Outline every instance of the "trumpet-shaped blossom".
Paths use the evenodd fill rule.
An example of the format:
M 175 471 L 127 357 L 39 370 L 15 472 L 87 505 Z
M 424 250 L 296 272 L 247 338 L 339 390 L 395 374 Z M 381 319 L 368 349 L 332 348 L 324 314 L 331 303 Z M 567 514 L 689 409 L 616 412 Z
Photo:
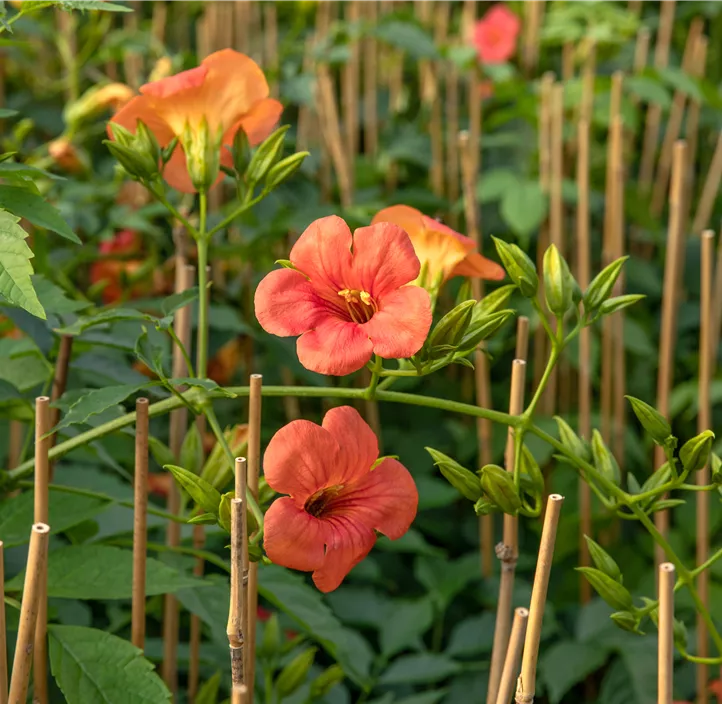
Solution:
M 481 62 L 488 64 L 496 64 L 505 62 L 515 54 L 517 38 L 521 27 L 519 17 L 502 4 L 497 4 L 490 8 L 482 19 L 477 22 L 474 29 L 474 44 Z
M 425 281 L 432 284 L 439 276 L 442 282 L 456 275 L 493 280 L 502 280 L 505 275 L 503 268 L 498 264 L 484 257 L 476 251 L 473 240 L 457 232 L 413 208 L 403 205 L 397 205 L 383 209 L 374 216 L 372 224 L 388 222 L 398 225 L 408 233 L 419 260 Z
M 294 421 L 279 430 L 269 444 L 264 457 L 264 474 L 269 486 L 285 496 L 276 500 L 266 512 L 264 524 L 264 545 L 269 558 L 275 563 L 296 570 L 313 572 L 313 581 L 322 592 L 329 592 L 337 588 L 351 569 L 368 555 L 375 543 L 377 530 L 393 540 L 405 535 L 415 517 L 418 503 L 418 492 L 409 471 L 396 459 L 384 458 L 378 462 L 378 441 L 373 432 L 355 409 L 347 406 L 332 409 L 325 416 L 321 426 L 306 420 Z
M 374 353 L 386 359 L 411 357 L 423 346 L 432 320 L 429 294 L 422 288 L 408 284 L 418 277 L 420 265 L 408 235 L 398 226 L 387 222 L 357 229 L 353 235 L 344 221 L 335 215 L 311 223 L 292 248 L 289 258 L 293 267 L 270 272 L 260 283 L 255 293 L 255 310 L 258 321 L 267 332 L 283 337 L 301 335 L 296 344 L 299 360 L 307 369 L 328 375 L 345 375 L 362 368 Z
M 208 140 L 220 150 L 220 164 L 232 166 L 232 158 L 225 146 L 231 146 L 239 127 L 245 131 L 251 145 L 259 144 L 271 133 L 280 117 L 283 108 L 279 102 L 269 97 L 269 88 L 263 72 L 250 57 L 227 48 L 210 55 L 197 67 L 145 85 L 140 88 L 141 95 L 134 98 L 111 120 L 134 133 L 137 128 L 137 120 L 144 122 L 155 137 L 161 147 L 166 147 L 176 136 L 180 140 L 164 170 L 163 176 L 170 185 L 180 191 L 191 193 L 196 191 L 188 172 L 186 157 L 188 150 L 192 150 L 196 158 L 203 158 L 195 152 L 203 150 Z M 111 140 L 114 134 L 108 129 Z

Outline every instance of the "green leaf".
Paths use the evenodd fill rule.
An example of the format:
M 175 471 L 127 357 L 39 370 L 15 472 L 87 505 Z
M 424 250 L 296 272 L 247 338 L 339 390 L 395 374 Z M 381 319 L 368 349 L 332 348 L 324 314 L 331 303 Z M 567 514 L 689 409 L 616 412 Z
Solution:
M 58 534 L 95 516 L 107 508 L 111 502 L 101 499 L 51 490 L 49 500 L 49 524 L 51 528 L 51 534 Z M 0 502 L 0 538 L 8 549 L 29 542 L 31 527 L 34 522 L 34 497 L 32 491 L 26 491 L 17 496 Z
M 217 671 L 210 679 L 205 682 L 199 690 L 194 699 L 194 704 L 217 704 L 220 684 L 221 672 Z
M 689 96 L 696 101 L 701 101 L 703 97 L 702 93 L 696 81 L 681 69 L 672 67 L 668 67 L 658 71 L 661 78 L 669 85 L 677 91 Z
M 0 213 L 0 294 L 9 302 L 22 308 L 32 314 L 42 319 L 47 317 L 33 287 L 31 277 L 33 270 L 30 260 L 34 255 L 25 240 L 28 235 L 18 224 L 19 219 L 3 209 Z
M 92 304 L 88 301 L 85 301 L 68 298 L 63 290 L 42 275 L 34 275 L 32 279 L 38 299 L 46 312 L 58 314 L 64 314 L 73 313 L 83 309 L 87 308 Z
M 50 625 L 48 630 L 51 671 L 68 704 L 160 704 L 171 701 L 171 693 L 156 672 L 154 665 L 143 657 L 142 651 L 127 641 L 104 631 L 87 627 Z
M 381 655 L 388 658 L 406 649 L 415 649 L 421 638 L 431 627 L 434 619 L 434 611 L 432 603 L 428 597 L 414 600 L 396 600 L 390 603 L 386 617 L 381 624 L 380 639 Z
M 27 164 L 18 163 L 10 161 L 3 161 L 0 165 L 0 178 L 10 179 L 16 181 L 28 179 L 33 180 L 41 178 L 62 181 L 66 180 L 61 176 Z M 0 119 L 12 116 L 16 111 L 0 109 Z M 3 113 L 11 113 L 10 115 Z
M 212 392 L 210 391 L 217 392 L 228 398 L 236 398 L 237 395 L 223 388 L 216 382 L 210 379 L 203 379 L 187 377 L 182 377 L 168 380 L 175 386 L 187 386 L 204 389 L 205 391 Z
M 203 479 L 195 474 L 181 467 L 173 465 L 166 465 L 164 468 L 171 472 L 174 478 L 181 488 L 186 491 L 197 504 L 202 508 L 204 512 L 218 515 L 219 508 L 221 500 L 221 495 L 216 489 Z
M 97 325 L 133 320 L 142 321 L 151 321 L 155 323 L 156 319 L 149 315 L 135 309 L 113 308 L 101 312 L 96 315 L 81 317 L 70 325 L 55 331 L 60 334 L 77 336 L 86 330 Z
M 133 12 L 132 8 L 103 0 L 60 0 L 60 8 L 67 11 L 76 9 L 82 11 L 97 10 L 111 12 Z
M 501 167 L 482 173 L 477 184 L 476 192 L 479 203 L 495 202 L 502 199 L 507 192 L 519 187 L 520 181 L 519 176 L 509 169 Z
M 414 60 L 438 58 L 438 51 L 432 37 L 418 25 L 407 22 L 393 20 L 384 23 L 376 28 L 375 35 L 378 39 L 404 51 Z
M 27 220 L 37 227 L 48 229 L 77 244 L 81 244 L 81 241 L 64 220 L 56 208 L 49 203 L 41 196 L 23 187 L 7 185 L 0 185 L 0 207 L 5 209 Z
M 92 416 L 103 412 L 123 402 L 131 395 L 142 389 L 146 385 L 119 385 L 92 390 L 80 397 L 70 408 L 68 412 L 55 429 L 56 431 L 74 424 L 84 423 Z
M 544 651 L 540 660 L 539 667 L 540 679 L 545 683 L 548 696 L 551 704 L 558 704 L 569 690 L 577 684 L 581 682 L 590 674 L 602 667 L 609 655 L 609 649 L 596 644 L 590 643 L 579 643 L 575 641 L 562 641 L 547 647 Z
M 517 235 L 525 240 L 536 230 L 540 227 L 547 215 L 548 209 L 548 201 L 537 181 L 527 181 L 519 182 L 505 192 L 501 202 L 501 214 L 505 221 Z
M 456 625 L 452 631 L 449 640 L 449 644 L 445 652 L 449 656 L 463 657 L 476 656 L 486 653 L 490 653 L 492 649 L 495 619 L 495 614 L 488 611 L 482 614 L 468 618 Z
M 198 286 L 170 295 L 161 302 L 161 310 L 165 316 L 169 316 L 198 298 L 199 294 Z
M 671 106 L 671 98 L 668 92 L 660 82 L 650 77 L 640 76 L 625 77 L 624 86 L 629 92 L 644 102 L 655 104 L 666 110 Z
M 133 551 L 112 546 L 93 544 L 84 544 L 63 547 L 50 552 L 48 562 L 48 597 L 95 600 L 100 599 L 130 599 L 132 594 Z M 146 592 L 148 596 L 175 592 L 181 589 L 204 585 L 203 580 L 183 574 L 154 558 L 147 558 Z M 6 583 L 6 591 L 22 591 L 25 576 L 23 571 Z
M 438 682 L 458 673 L 462 669 L 459 663 L 444 655 L 428 653 L 399 657 L 389 666 L 379 680 L 379 684 L 386 685 L 409 684 L 425 684 Z

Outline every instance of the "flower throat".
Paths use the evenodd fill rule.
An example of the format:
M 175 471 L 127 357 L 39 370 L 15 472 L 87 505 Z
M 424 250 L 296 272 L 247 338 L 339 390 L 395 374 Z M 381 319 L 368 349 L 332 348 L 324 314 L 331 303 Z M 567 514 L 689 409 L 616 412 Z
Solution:
M 347 311 L 352 321 L 361 324 L 368 322 L 378 310 L 378 306 L 371 295 L 368 292 L 354 289 L 344 289 L 338 292 L 345 302 Z

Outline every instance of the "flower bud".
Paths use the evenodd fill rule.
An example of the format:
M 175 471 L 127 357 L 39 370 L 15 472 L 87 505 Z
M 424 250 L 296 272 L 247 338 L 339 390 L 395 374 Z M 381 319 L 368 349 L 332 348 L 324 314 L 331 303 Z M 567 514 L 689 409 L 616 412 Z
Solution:
M 152 457 L 158 465 L 162 467 L 168 464 L 173 464 L 175 458 L 169 447 L 153 436 L 149 436 L 149 447 Z
M 179 486 L 188 493 L 195 503 L 202 508 L 204 512 L 211 513 L 218 515 L 221 501 L 221 494 L 207 482 L 198 476 L 181 467 L 169 464 L 163 467 L 172 473 Z
M 590 457 L 589 449 L 587 445 L 575 432 L 568 423 L 558 416 L 555 416 L 554 419 L 557 424 L 561 443 L 572 453 L 585 461 L 589 461 Z
M 86 91 L 80 99 L 69 104 L 65 109 L 63 117 L 67 125 L 72 126 L 82 121 L 88 120 L 107 109 L 117 111 L 134 97 L 135 93 L 131 87 L 121 83 L 111 83 L 103 86 L 96 86 Z
M 243 127 L 239 127 L 234 137 L 232 152 L 233 165 L 236 172 L 241 178 L 245 174 L 251 159 L 251 149 L 247 135 Z
M 532 298 L 536 296 L 538 290 L 539 282 L 535 266 L 530 258 L 516 245 L 507 243 L 497 238 L 493 238 L 498 253 L 504 267 L 512 280 L 519 289 L 523 296 L 528 298 Z
M 606 267 L 593 279 L 584 295 L 584 306 L 587 313 L 591 315 L 595 314 L 609 296 L 621 272 L 621 270 L 628 257 L 624 256 L 611 263 Z
M 471 320 L 465 333 L 458 345 L 459 353 L 466 354 L 476 349 L 479 344 L 493 335 L 511 318 L 516 315 L 516 311 L 509 309 L 490 313 L 476 319 L 473 315 Z
M 676 647 L 682 650 L 686 649 L 688 641 L 688 635 L 686 627 L 683 621 L 675 618 L 673 622 L 673 639 Z
M 484 515 L 488 515 L 492 513 L 497 510 L 497 506 L 483 497 L 475 502 L 474 508 L 476 515 L 480 516 Z
M 609 315 L 632 305 L 644 299 L 647 296 L 640 294 L 629 294 L 611 298 L 609 299 L 602 304 L 600 311 L 602 315 Z
M 512 474 L 497 465 L 487 465 L 482 468 L 481 479 L 481 487 L 487 497 L 503 512 L 512 515 L 516 515 L 522 504 L 515 485 Z
M 572 306 L 573 286 L 573 278 L 566 262 L 555 245 L 551 244 L 545 252 L 543 260 L 544 290 L 547 306 L 554 315 L 559 317 L 564 315 Z
M 430 447 L 426 447 L 427 452 L 430 454 L 435 464 L 439 469 L 446 480 L 466 498 L 472 501 L 478 500 L 481 496 L 481 485 L 478 477 L 472 472 L 462 466 L 453 459 L 438 451 Z
M 304 682 L 314 660 L 317 648 L 313 647 L 304 650 L 285 666 L 276 680 L 276 689 L 281 699 L 289 696 L 295 692 Z
M 718 485 L 722 485 L 722 460 L 716 453 L 712 453 L 710 462 L 711 474 L 711 480 L 714 484 Z
M 461 340 L 469 325 L 476 302 L 473 300 L 469 300 L 458 305 L 440 319 L 429 335 L 427 345 L 429 349 L 439 346 L 445 346 L 456 347 Z
M 257 650 L 259 658 L 268 659 L 275 655 L 279 650 L 281 646 L 281 630 L 278 615 L 273 612 L 269 619 L 264 623 L 263 636 Z
M 213 186 L 220 172 L 220 166 L 222 131 L 218 129 L 216 134 L 212 134 L 205 115 L 198 129 L 193 130 L 187 122 L 180 139 L 185 153 L 188 173 L 195 189 L 200 192 L 205 192 Z
M 625 588 L 617 581 L 603 572 L 597 569 L 589 567 L 577 567 L 576 570 L 583 573 L 591 585 L 603 600 L 613 608 L 623 611 L 630 611 L 633 607 L 632 597 L 629 591 Z
M 710 430 L 705 430 L 694 438 L 687 441 L 681 448 L 679 452 L 679 456 L 682 463 L 683 470 L 687 472 L 697 471 L 705 467 L 710 455 L 713 441 L 715 437 L 714 433 Z
M 310 690 L 311 698 L 314 701 L 323 697 L 334 687 L 342 682 L 345 676 L 343 669 L 340 665 L 336 664 L 328 668 L 312 681 Z
M 216 524 L 218 520 L 218 517 L 212 513 L 202 513 L 197 515 L 190 518 L 187 522 L 191 524 Z
M 227 492 L 222 494 L 218 509 L 218 525 L 229 534 L 231 533 L 231 499 L 235 497 L 235 492 Z
M 595 429 L 593 432 L 591 446 L 594 465 L 598 471 L 610 481 L 618 486 L 621 480 L 619 467 L 615 459 L 606 446 L 600 433 Z
M 182 444 L 180 452 L 180 458 L 181 465 L 196 475 L 200 474 L 203 462 L 203 452 L 202 441 L 197 424 L 193 423 L 188 430 Z
M 137 124 L 137 128 L 135 136 L 135 149 L 149 159 L 155 166 L 159 163 L 161 156 L 159 144 L 155 136 L 142 121 L 138 120 Z
M 246 179 L 248 183 L 252 185 L 258 183 L 264 178 L 278 158 L 282 150 L 285 135 L 290 126 L 286 125 L 281 127 L 271 134 L 257 149 L 251 158 L 250 162 L 246 171 Z
M 639 630 L 640 620 L 635 614 L 629 611 L 619 611 L 612 614 L 610 617 L 617 626 L 626 631 L 634 633 L 641 634 Z
M 209 455 L 204 466 L 200 476 L 217 489 L 225 487 L 230 481 L 233 475 L 233 470 L 228 461 L 222 443 L 216 443 Z M 224 438 L 231 451 L 233 457 L 243 456 L 247 447 L 248 437 L 248 425 L 240 424 L 224 430 Z
M 668 421 L 654 408 L 642 401 L 634 397 L 628 395 L 624 397 L 629 401 L 636 416 L 645 430 L 658 445 L 663 445 L 672 434 L 672 430 Z
M 146 181 L 152 180 L 158 173 L 158 167 L 133 149 L 109 140 L 104 140 L 104 143 L 123 169 L 133 178 L 137 180 Z
M 532 485 L 535 492 L 539 493 L 539 495 L 543 494 L 545 484 L 543 475 L 538 463 L 527 446 L 523 445 L 522 449 L 521 466 L 521 471 L 529 476 Z
M 622 582 L 622 574 L 617 564 L 614 560 L 602 547 L 586 535 L 584 537 L 588 547 L 591 558 L 597 569 L 608 576 L 621 584 Z
M 310 153 L 306 151 L 302 152 L 298 152 L 283 159 L 270 168 L 266 177 L 265 185 L 265 189 L 269 191 L 276 187 L 288 179 L 299 170 L 305 159 Z

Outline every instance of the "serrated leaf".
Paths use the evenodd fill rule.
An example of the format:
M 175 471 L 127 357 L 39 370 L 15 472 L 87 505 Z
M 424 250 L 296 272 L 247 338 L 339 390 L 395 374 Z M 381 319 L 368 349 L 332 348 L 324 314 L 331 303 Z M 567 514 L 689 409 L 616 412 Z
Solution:
M 104 631 L 87 627 L 51 625 L 48 630 L 51 671 L 68 704 L 160 704 L 171 701 L 171 693 L 156 672 L 154 665 L 143 657 L 142 651 L 127 641 Z
M 91 304 L 89 301 L 85 301 L 68 298 L 63 290 L 50 281 L 42 275 L 34 275 L 32 279 L 38 299 L 46 312 L 60 314 L 74 313 L 80 310 L 88 308 Z
M 63 547 L 49 552 L 47 575 L 49 597 L 87 600 L 110 599 L 130 599 L 132 594 L 133 551 L 112 546 L 95 544 L 84 544 Z M 206 583 L 200 579 L 183 574 L 154 558 L 147 558 L 146 592 L 148 596 L 173 592 L 189 587 L 204 587 Z M 6 592 L 22 591 L 25 576 L 24 570 L 6 583 Z
M 189 386 L 203 389 L 206 391 L 217 391 L 227 398 L 236 398 L 237 395 L 223 388 L 216 382 L 210 379 L 203 379 L 186 377 L 182 377 L 168 380 L 175 386 Z
M 49 203 L 41 196 L 23 187 L 8 185 L 0 185 L 0 208 L 4 208 L 14 214 L 26 219 L 35 226 L 50 230 L 77 244 L 82 243 L 62 217 L 57 209 Z
M 64 177 L 30 165 L 9 161 L 3 161 L 0 165 L 0 177 L 13 180 L 24 179 L 33 180 L 31 179 L 45 178 L 53 180 L 66 180 Z M 0 109 L 0 119 L 16 115 L 17 111 Z
M 170 316 L 178 310 L 184 307 L 198 298 L 199 294 L 198 287 L 194 287 L 171 295 L 165 298 L 161 304 L 161 310 L 165 316 Z
M 89 418 L 123 402 L 131 395 L 141 389 L 146 385 L 117 385 L 93 390 L 82 396 L 71 406 L 68 412 L 55 429 L 56 431 L 74 424 L 85 423 Z
M 430 599 L 426 597 L 418 600 L 396 600 L 388 605 L 388 612 L 381 625 L 380 636 L 381 654 L 388 658 L 406 649 L 413 648 L 426 631 L 431 627 L 434 617 L 434 609 Z
M 540 678 L 546 685 L 546 690 L 551 704 L 558 704 L 569 690 L 603 665 L 609 656 L 609 649 L 598 644 L 592 643 L 579 643 L 575 641 L 562 641 L 547 647 L 540 659 Z
M 88 329 L 97 325 L 136 320 L 139 321 L 149 321 L 154 322 L 156 319 L 149 315 L 137 310 L 128 308 L 112 308 L 92 316 L 83 316 L 70 325 L 56 330 L 58 334 L 78 336 Z
M 459 663 L 444 655 L 429 653 L 421 653 L 421 654 L 399 657 L 388 667 L 380 678 L 379 683 L 385 685 L 408 684 L 422 684 L 438 682 L 458 673 L 462 668 Z
M 42 319 L 46 319 L 46 315 L 34 289 L 31 278 L 33 270 L 30 260 L 34 255 L 25 240 L 29 236 L 18 224 L 19 218 L 4 210 L 0 210 L 0 294 L 9 302 L 22 308 L 32 314 Z

